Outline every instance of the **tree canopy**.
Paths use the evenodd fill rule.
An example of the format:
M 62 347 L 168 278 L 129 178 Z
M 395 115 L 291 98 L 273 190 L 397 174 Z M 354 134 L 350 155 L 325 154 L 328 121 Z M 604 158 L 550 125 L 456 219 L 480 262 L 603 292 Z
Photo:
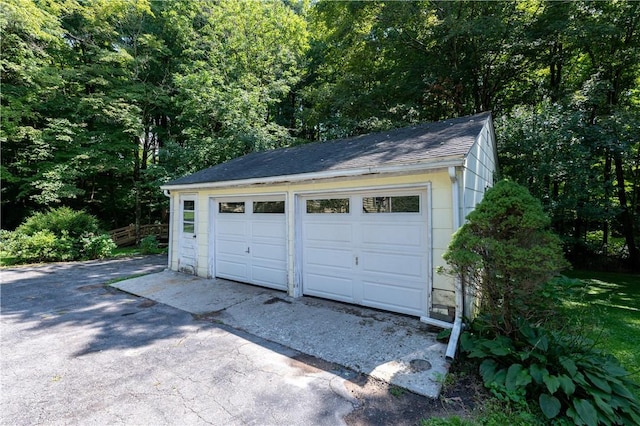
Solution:
M 573 261 L 594 255 L 624 258 L 640 266 L 640 63 L 640 2 L 617 0 L 606 2 L 529 0 L 516 2 L 436 1 L 388 2 L 343 2 L 296 0 L 241 2 L 229 0 L 4 0 L 0 5 L 1 57 L 2 227 L 12 229 L 31 213 L 64 205 L 98 215 L 105 227 L 166 220 L 167 204 L 158 187 L 163 181 L 255 151 L 369 132 L 491 110 L 495 118 L 502 176 L 526 186 L 543 204 Z

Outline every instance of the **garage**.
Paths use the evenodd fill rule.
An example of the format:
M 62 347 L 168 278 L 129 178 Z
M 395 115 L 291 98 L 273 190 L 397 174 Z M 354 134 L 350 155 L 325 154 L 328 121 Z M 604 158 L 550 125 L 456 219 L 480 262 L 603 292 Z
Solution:
M 390 191 L 316 195 L 303 198 L 302 227 L 302 288 L 303 294 L 321 297 L 419 316 L 425 315 L 428 283 L 429 257 L 426 208 L 427 192 L 417 190 L 401 191 Z
M 259 285 L 282 290 L 287 290 L 285 208 L 284 196 L 275 198 L 235 198 L 215 200 L 215 211 L 211 226 L 214 230 L 214 246 L 215 276 L 222 278 Z
M 473 308 L 472 296 L 465 296 L 462 283 L 454 277 L 438 272 L 445 264 L 443 257 L 453 235 L 493 183 L 497 167 L 495 136 L 490 112 L 340 139 L 307 143 L 251 153 L 170 181 L 161 187 L 170 201 L 169 269 L 211 278 L 221 278 L 283 290 L 291 297 L 314 296 L 416 316 L 433 325 L 451 327 Z

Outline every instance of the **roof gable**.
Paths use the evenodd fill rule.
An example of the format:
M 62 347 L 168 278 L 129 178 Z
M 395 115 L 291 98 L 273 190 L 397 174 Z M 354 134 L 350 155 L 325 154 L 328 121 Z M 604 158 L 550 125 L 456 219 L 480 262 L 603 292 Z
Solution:
M 487 112 L 471 116 L 424 124 L 354 137 L 323 142 L 315 142 L 287 148 L 251 153 L 169 182 L 162 187 L 216 182 L 234 181 L 311 173 L 359 169 L 371 167 L 418 164 L 439 159 L 464 158 L 491 115 Z

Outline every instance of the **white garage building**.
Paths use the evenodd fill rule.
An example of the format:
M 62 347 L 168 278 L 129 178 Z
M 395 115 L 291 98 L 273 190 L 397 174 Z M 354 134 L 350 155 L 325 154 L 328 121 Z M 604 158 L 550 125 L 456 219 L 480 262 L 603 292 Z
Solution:
M 427 322 L 445 326 L 462 313 L 461 294 L 457 299 L 454 279 L 435 272 L 444 263 L 442 257 L 455 231 L 493 183 L 497 165 L 495 137 L 490 112 L 477 115 L 350 138 L 253 153 L 172 181 L 161 187 L 172 201 L 168 268 L 209 278 L 218 277 L 282 290 L 294 297 L 310 295 L 417 316 Z

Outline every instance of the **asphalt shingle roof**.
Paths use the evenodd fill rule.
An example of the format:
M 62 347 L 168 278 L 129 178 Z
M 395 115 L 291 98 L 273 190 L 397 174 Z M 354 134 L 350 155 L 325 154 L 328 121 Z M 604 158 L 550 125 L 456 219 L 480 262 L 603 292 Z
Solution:
M 171 181 L 162 186 L 167 186 L 230 181 L 302 174 L 307 173 L 356 169 L 393 165 L 416 164 L 441 158 L 464 158 L 490 115 L 489 111 L 475 115 L 391 130 L 382 132 L 323 142 L 317 142 L 291 147 L 252 153 Z

